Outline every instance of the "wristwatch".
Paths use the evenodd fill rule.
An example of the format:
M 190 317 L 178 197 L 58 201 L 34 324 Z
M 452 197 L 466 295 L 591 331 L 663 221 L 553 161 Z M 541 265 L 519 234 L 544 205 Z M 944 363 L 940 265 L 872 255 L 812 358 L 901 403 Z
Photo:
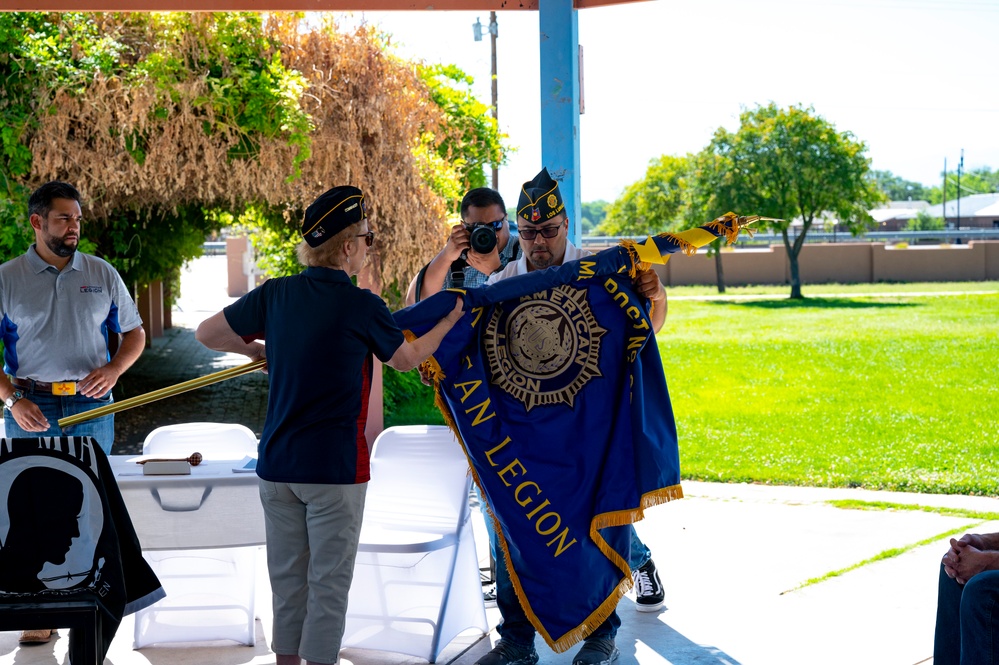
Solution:
M 13 407 L 15 403 L 22 399 L 24 397 L 24 393 L 22 391 L 15 389 L 12 395 L 4 400 L 4 406 L 9 410 Z

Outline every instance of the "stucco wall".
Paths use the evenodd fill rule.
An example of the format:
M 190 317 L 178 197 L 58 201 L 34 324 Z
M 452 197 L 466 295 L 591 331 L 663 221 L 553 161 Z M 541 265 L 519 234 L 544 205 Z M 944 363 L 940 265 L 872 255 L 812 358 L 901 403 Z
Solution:
M 925 247 L 912 246 L 902 249 L 896 249 L 879 245 L 872 247 L 875 281 L 909 282 L 918 281 L 981 281 L 985 279 L 985 246 L 981 243 L 970 243 L 965 245 L 949 245 Z
M 853 243 L 805 244 L 799 257 L 799 266 L 803 283 L 847 283 L 945 281 L 978 281 L 999 279 L 999 241 L 974 241 L 964 245 L 889 247 L 873 243 Z M 751 284 L 785 284 L 790 282 L 789 266 L 784 245 L 721 252 L 726 286 Z M 714 258 L 702 251 L 692 256 L 674 254 L 665 266 L 655 267 L 665 285 L 673 286 L 699 284 L 712 285 L 716 283 Z

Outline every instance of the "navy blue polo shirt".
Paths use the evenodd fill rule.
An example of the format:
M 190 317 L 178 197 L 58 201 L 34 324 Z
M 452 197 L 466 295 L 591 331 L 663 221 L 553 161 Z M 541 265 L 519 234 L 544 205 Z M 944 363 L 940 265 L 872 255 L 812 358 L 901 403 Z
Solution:
M 270 384 L 266 416 L 256 469 L 259 477 L 275 482 L 351 484 L 369 481 L 368 450 L 364 435 L 372 366 L 372 353 L 384 362 L 390 359 L 405 340 L 385 303 L 377 295 L 354 286 L 344 271 L 312 266 L 298 275 L 269 280 L 224 309 L 225 318 L 234 332 L 246 338 L 264 338 Z

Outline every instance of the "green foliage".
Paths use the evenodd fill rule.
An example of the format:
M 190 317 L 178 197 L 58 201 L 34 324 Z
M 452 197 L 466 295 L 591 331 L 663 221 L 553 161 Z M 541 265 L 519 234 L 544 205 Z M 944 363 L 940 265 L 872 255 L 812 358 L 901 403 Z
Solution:
M 257 265 L 266 276 L 271 277 L 288 276 L 299 272 L 304 268 L 298 261 L 296 248 L 302 239 L 296 225 L 288 223 L 284 216 L 277 211 L 264 209 L 258 206 L 249 206 L 236 218 L 229 216 L 235 232 L 244 231 L 249 237 L 257 259 Z
M 926 231 L 941 230 L 945 228 L 944 218 L 931 217 L 925 210 L 920 210 L 915 217 L 909 220 L 906 225 L 906 230 L 911 231 Z
M 929 200 L 932 188 L 917 182 L 906 180 L 886 170 L 876 170 L 871 172 L 871 176 L 874 180 L 878 188 L 889 201 Z
M 81 241 L 80 251 L 101 255 L 118 270 L 127 285 L 145 285 L 157 280 L 170 281 L 179 266 L 202 254 L 205 237 L 211 232 L 220 228 L 216 220 L 206 216 L 200 206 L 187 206 L 168 213 L 124 211 L 116 211 L 101 225 L 84 225 L 83 233 L 92 244 L 86 247 Z
M 456 170 L 459 181 L 457 199 L 449 190 L 446 198 L 451 204 L 448 209 L 457 210 L 461 196 L 469 189 L 488 185 L 485 170 L 486 166 L 506 164 L 506 158 L 503 142 L 506 136 L 499 131 L 498 124 L 491 114 L 491 108 L 474 97 L 470 87 L 475 80 L 456 66 L 440 64 L 432 65 L 417 65 L 420 78 L 428 87 L 431 100 L 443 111 L 450 134 L 444 137 L 436 149 L 439 159 Z
M 597 234 L 599 225 L 603 222 L 606 217 L 608 208 L 610 204 L 606 201 L 598 200 L 599 201 L 583 202 L 581 204 L 582 209 L 580 217 L 581 227 L 583 235 L 590 235 Z
M 433 388 L 423 385 L 418 371 L 400 372 L 386 368 L 383 372 L 383 384 L 385 427 L 414 424 L 444 424 L 443 417 L 435 405 Z
M 25 252 L 34 241 L 34 234 L 30 224 L 27 209 L 27 203 L 30 192 L 27 187 L 7 180 L 9 190 L 0 194 L 0 263 L 4 262 Z
M 692 156 L 678 157 L 664 155 L 651 161 L 644 177 L 628 187 L 619 199 L 609 206 L 606 217 L 599 227 L 598 232 L 603 235 L 646 236 L 679 229 L 683 226 L 689 199 L 686 182 L 691 170 Z
M 281 55 L 281 44 L 273 42 L 262 29 L 264 19 L 259 13 L 214 13 L 206 18 L 197 14 L 177 13 L 136 15 L 136 20 L 149 20 L 154 29 L 152 33 L 158 41 L 142 59 L 122 73 L 132 82 L 152 79 L 164 94 L 163 105 L 153 110 L 155 119 L 166 120 L 170 116 L 178 88 L 189 81 L 193 73 L 204 77 L 211 94 L 197 102 L 199 107 L 210 108 L 216 120 L 241 129 L 243 135 L 238 147 L 229 152 L 230 159 L 251 159 L 258 155 L 260 138 L 283 137 L 288 144 L 297 148 L 291 180 L 300 174 L 300 166 L 311 154 L 310 132 L 314 129 L 311 120 L 301 106 L 300 99 L 308 86 L 303 74 L 284 65 Z M 213 130 L 206 114 L 206 131 Z M 192 39 L 196 40 L 197 48 L 188 47 Z
M 999 168 L 994 171 L 987 166 L 962 173 L 960 183 L 960 193 L 961 197 L 969 196 L 974 194 L 999 192 Z M 959 189 L 956 171 L 948 170 L 946 177 L 946 199 L 951 201 L 957 198 Z M 937 204 L 943 202 L 943 191 L 939 185 L 930 190 L 930 195 L 928 199 L 931 203 Z
M 832 124 L 815 114 L 814 109 L 793 106 L 783 109 L 772 103 L 741 113 L 739 130 L 733 133 L 723 128 L 717 130 L 707 150 L 719 157 L 720 175 L 714 179 L 714 198 L 721 210 L 731 210 L 743 215 L 756 214 L 784 221 L 769 223 L 782 233 L 790 264 L 792 298 L 801 298 L 801 283 L 797 258 L 805 239 L 815 221 L 825 214 L 835 215 L 841 225 L 858 235 L 874 225 L 868 211 L 885 199 L 871 175 L 865 142 L 855 140 L 851 132 L 838 132 Z M 792 220 L 802 222 L 793 242 L 788 233 Z

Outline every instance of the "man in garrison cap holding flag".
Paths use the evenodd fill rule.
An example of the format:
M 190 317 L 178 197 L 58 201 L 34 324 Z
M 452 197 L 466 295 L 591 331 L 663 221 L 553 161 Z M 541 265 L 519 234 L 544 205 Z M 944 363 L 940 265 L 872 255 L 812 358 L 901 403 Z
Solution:
M 575 246 L 568 238 L 568 218 L 558 184 L 544 167 L 535 178 L 523 185 L 518 204 L 519 241 L 522 251 L 521 257 L 490 277 L 486 284 L 492 284 L 507 278 L 561 265 L 591 254 Z M 517 598 L 506 560 L 498 560 L 497 565 L 497 605 L 503 618 L 497 629 L 501 636 L 494 649 L 477 661 L 476 665 L 535 665 L 539 657 L 533 645 L 536 632 Z M 663 590 L 649 551 L 632 530 L 631 562 L 637 597 L 636 607 L 643 611 L 656 611 L 663 605 Z M 573 660 L 573 665 L 608 665 L 618 659 L 619 652 L 615 645 L 615 637 L 621 622 L 615 610 L 606 620 L 592 631 Z M 634 283 L 635 290 L 642 296 L 652 301 L 651 325 L 657 333 L 665 322 L 667 304 L 665 291 L 656 273 L 650 269 L 638 273 Z M 585 571 L 579 571 L 581 580 L 585 579 Z

